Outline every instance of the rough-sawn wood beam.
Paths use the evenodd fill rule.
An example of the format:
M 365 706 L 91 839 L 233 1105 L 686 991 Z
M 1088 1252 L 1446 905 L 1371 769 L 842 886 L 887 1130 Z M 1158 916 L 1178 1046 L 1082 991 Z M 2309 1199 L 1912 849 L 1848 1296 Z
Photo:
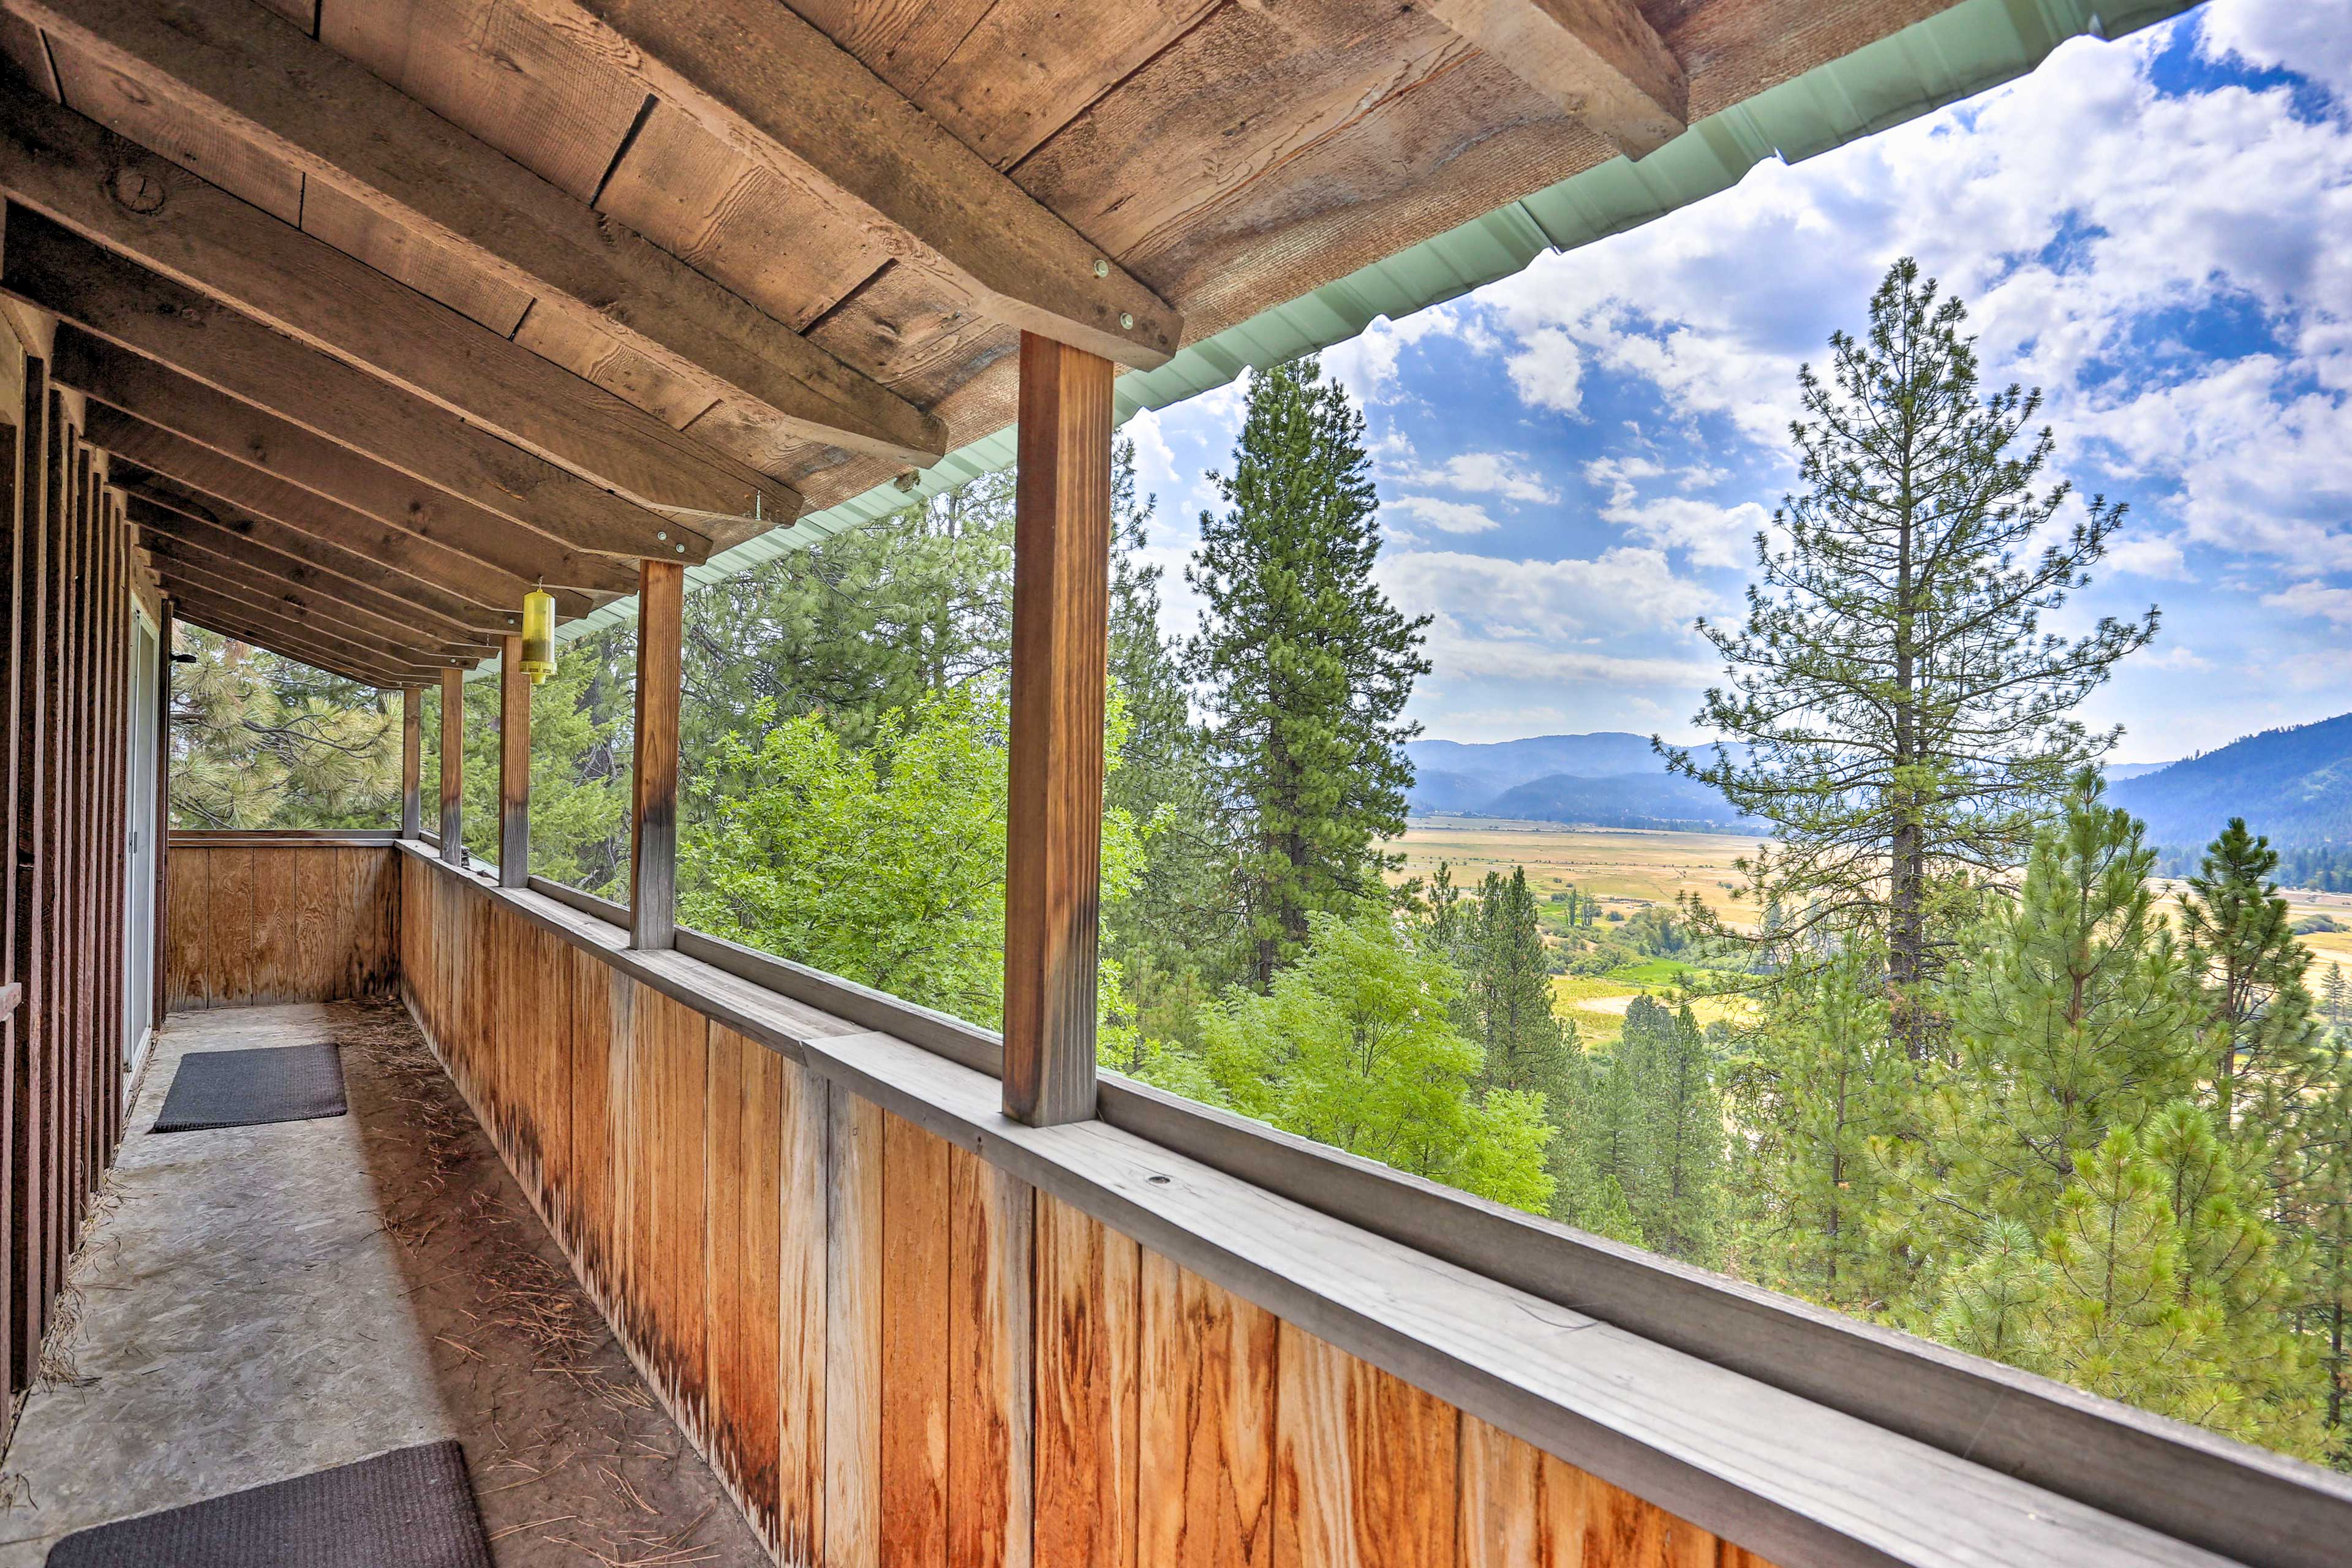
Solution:
M 773 0 L 515 0 L 516 6 L 594 49 L 605 66 L 629 73 L 646 91 L 679 106 L 724 140 L 867 231 L 886 252 L 952 277 L 973 293 L 984 315 L 1131 366 L 1162 364 L 1181 345 L 1181 317 L 1100 249 L 811 24 Z
M 535 300 L 531 310 L 564 312 L 708 389 L 730 388 L 763 407 L 783 429 L 809 439 L 927 466 L 947 447 L 941 422 L 670 255 L 436 114 L 338 52 L 245 0 L 179 0 L 164 8 L 145 0 L 78 0 L 68 8 L 37 0 L 6 0 L 6 8 L 73 43 L 107 68 L 119 90 L 168 104 L 194 121 L 248 140 L 385 217 L 436 238 Z
M 1427 11 L 1634 159 L 1655 150 L 1687 130 L 1687 79 L 1677 59 L 1632 0 L 1426 0 Z
M 622 398 L 49 99 L 0 72 L 0 184 L 12 201 L 310 346 L 451 411 L 515 446 L 643 503 L 732 513 L 764 493 L 781 516 L 796 514 L 800 500 L 791 488 L 705 446 Z M 677 526 L 643 510 L 600 547 L 615 553 L 671 556 L 675 550 L 655 542 L 657 529 L 689 544 Z

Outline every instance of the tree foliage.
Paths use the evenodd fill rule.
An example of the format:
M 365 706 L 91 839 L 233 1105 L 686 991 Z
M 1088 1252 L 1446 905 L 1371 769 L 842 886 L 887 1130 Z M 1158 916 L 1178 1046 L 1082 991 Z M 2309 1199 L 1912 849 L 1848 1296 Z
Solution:
M 400 723 L 397 698 L 184 623 L 177 628 L 178 640 L 194 662 L 172 667 L 170 806 L 174 826 L 188 828 L 341 828 L 396 826 L 398 815 Z

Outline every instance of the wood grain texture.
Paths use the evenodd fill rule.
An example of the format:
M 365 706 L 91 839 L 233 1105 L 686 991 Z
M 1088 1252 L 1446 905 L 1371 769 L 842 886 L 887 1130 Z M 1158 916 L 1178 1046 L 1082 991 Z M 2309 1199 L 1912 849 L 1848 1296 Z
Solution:
M 706 1213 L 707 1187 L 704 1151 L 709 1079 L 708 1021 L 652 989 L 640 986 L 633 1002 L 628 1162 L 630 1179 L 629 1289 L 625 1323 L 633 1344 L 686 1429 L 700 1442 L 707 1434 Z
M 1451 1406 L 1285 1322 L 1280 1331 L 1275 1520 L 1276 1562 L 1307 1568 L 1444 1568 L 1455 1561 L 1458 1414 Z
M 1688 82 L 1680 64 L 1632 0 L 1431 0 L 1431 12 L 1631 157 L 1639 158 L 1682 133 L 1688 124 Z
M 1138 1561 L 1139 1375 L 1142 1322 L 1140 1249 L 1135 1242 L 1056 1199 L 1040 1193 L 1035 1200 L 1034 1555 L 1035 1568 L 1134 1568 Z
M 520 668 L 524 642 L 519 634 L 501 638 L 499 773 L 499 862 L 500 886 L 514 888 L 526 886 L 530 871 L 530 840 L 531 683 Z
M 180 839 L 170 845 L 166 859 L 168 897 L 158 961 L 163 969 L 168 1008 L 176 1011 L 278 1002 L 383 999 L 394 994 L 398 906 L 393 858 L 388 847 L 275 841 L 257 846 Z
M 884 1380 L 884 1275 L 886 1246 L 883 1226 L 884 1137 L 881 1108 L 842 1087 L 820 1081 L 812 1087 L 825 1097 L 828 1129 L 826 1208 L 826 1385 L 824 1439 L 824 1563 L 830 1568 L 882 1568 L 882 1398 Z
M 462 833 L 462 770 L 464 752 L 465 699 L 462 671 L 453 667 L 441 671 L 438 719 L 439 793 L 438 828 L 441 859 L 454 867 L 465 863 Z
M 882 1334 L 880 1402 L 880 1551 L 883 1563 L 911 1568 L 949 1568 L 950 1469 L 951 1270 L 956 1266 L 950 1244 L 953 1217 L 950 1144 L 897 1117 L 882 1114 Z
M 0 183 L 10 197 L 178 282 L 483 427 L 513 444 L 643 501 L 728 511 L 762 485 L 763 476 L 677 433 L 665 422 L 353 258 L 30 90 L 0 82 Z M 656 519 L 642 515 L 632 527 L 593 547 L 633 554 L 648 543 Z M 787 516 L 797 511 L 797 494 L 777 505 Z M 702 539 L 672 526 L 673 538 Z
M 710 1436 L 718 1468 L 762 1541 L 774 1552 L 778 1542 L 780 1406 L 782 1180 L 784 1142 L 782 1058 L 735 1031 L 713 1025 L 709 1031 L 709 1090 L 707 1099 L 708 1289 L 706 1314 Z
M 10 217 L 5 252 L 0 254 L 0 289 L 96 334 L 164 363 L 196 380 L 575 548 L 631 553 L 667 521 L 576 474 L 322 351 L 296 341 L 199 291 L 77 237 L 26 208 Z
M 779 1341 L 777 1352 L 776 1523 L 771 1546 L 782 1563 L 816 1563 L 826 1549 L 829 1314 L 829 1209 L 834 1186 L 827 1166 L 832 1090 L 798 1063 L 777 1057 L 779 1230 L 777 1305 Z
M 1084 1120 L 1094 1116 L 1100 843 L 1111 493 L 1112 367 L 1109 362 L 1032 334 L 1023 339 L 1010 694 L 1004 1010 L 1006 1113 L 1036 1126 Z
M 410 684 L 402 689 L 401 834 L 404 838 L 415 839 L 422 831 L 421 781 L 423 689 Z
M 641 562 L 635 709 L 630 899 L 632 947 L 663 951 L 675 945 L 679 705 L 682 678 L 683 567 L 667 561 Z
M 1143 1563 L 1172 1568 L 1270 1568 L 1274 1561 L 1272 1520 L 1277 1321 L 1272 1315 L 1148 1249 L 1142 1253 L 1138 1460 L 1139 1556 Z
M 950 1152 L 951 1254 L 950 1261 L 949 1561 L 960 1568 L 1027 1568 L 1032 1560 L 1034 1502 L 1034 1190 L 958 1144 Z

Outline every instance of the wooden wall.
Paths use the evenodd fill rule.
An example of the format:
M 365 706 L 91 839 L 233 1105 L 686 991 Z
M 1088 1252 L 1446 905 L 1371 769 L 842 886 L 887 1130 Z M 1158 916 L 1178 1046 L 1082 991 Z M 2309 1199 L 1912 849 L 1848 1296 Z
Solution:
M 392 997 L 399 883 L 390 845 L 264 834 L 173 835 L 166 856 L 163 953 L 166 1006 L 172 1011 L 305 1001 Z
M 401 854 L 400 973 L 409 1005 L 622 1339 L 782 1563 L 850 1568 L 1770 1568 L 1760 1560 L 1496 1430 L 1222 1289 L 1009 1174 L 618 971 L 599 951 L 547 930 L 423 856 Z
M 48 384 L 41 325 L 11 306 L 0 329 L 0 510 L 10 533 L 0 561 L 0 840 L 12 847 L 9 874 L 0 877 L 0 1212 L 7 1237 L 0 1257 L 0 1380 L 12 1396 L 33 1382 L 70 1255 L 122 1131 L 126 998 L 124 926 L 133 591 L 142 579 L 118 496 L 106 487 L 103 458 L 80 438 L 80 400 Z M 0 1400 L 0 1432 L 15 1407 Z

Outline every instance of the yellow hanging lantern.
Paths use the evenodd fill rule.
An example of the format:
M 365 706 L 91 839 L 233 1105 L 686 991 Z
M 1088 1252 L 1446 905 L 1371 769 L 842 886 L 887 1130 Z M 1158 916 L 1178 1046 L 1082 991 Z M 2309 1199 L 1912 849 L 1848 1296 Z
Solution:
M 555 626 L 555 600 L 542 588 L 535 588 L 523 600 L 522 650 L 519 668 L 536 686 L 543 682 L 555 669 L 554 629 Z

